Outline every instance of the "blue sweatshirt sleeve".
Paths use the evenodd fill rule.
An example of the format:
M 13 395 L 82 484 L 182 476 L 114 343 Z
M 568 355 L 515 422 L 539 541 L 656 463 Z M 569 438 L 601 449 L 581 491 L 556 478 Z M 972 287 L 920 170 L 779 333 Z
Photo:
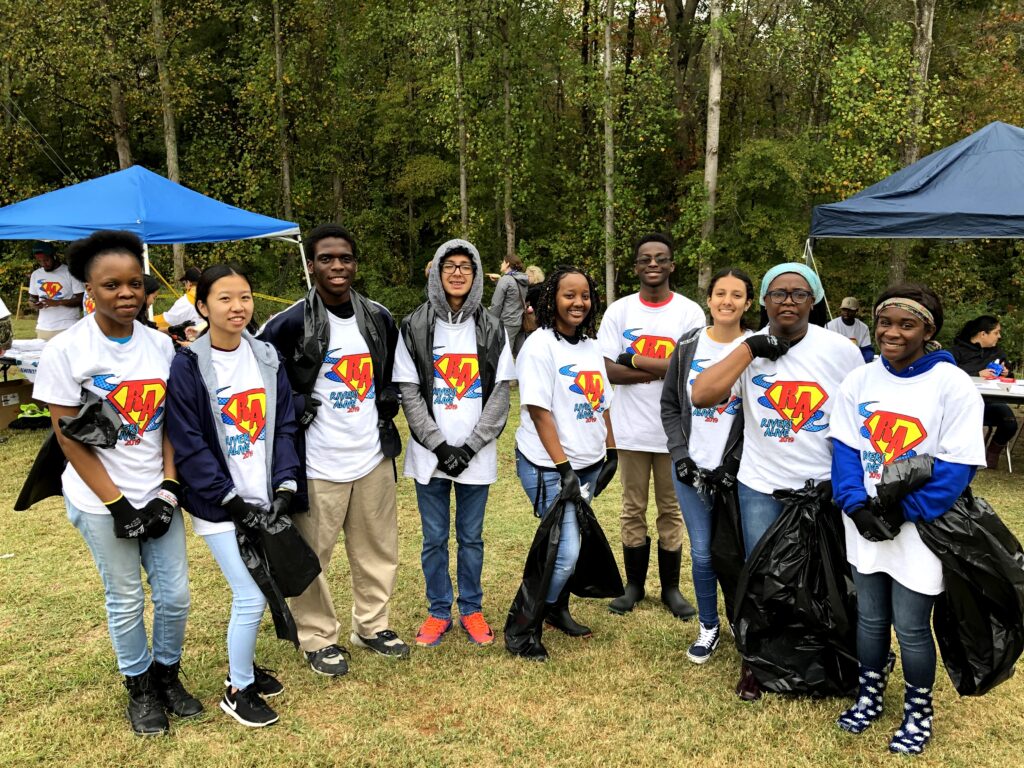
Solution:
M 857 450 L 832 437 L 833 446 L 831 478 L 834 502 L 845 512 L 851 512 L 865 505 L 868 499 L 868 495 L 864 487 L 863 470 Z
M 868 345 L 859 349 L 865 362 L 868 363 L 872 362 L 874 358 L 874 351 L 872 346 Z
M 972 480 L 976 471 L 976 467 L 935 459 L 932 478 L 921 488 L 905 497 L 902 502 L 904 515 L 908 521 L 932 520 L 940 516 L 950 509 Z

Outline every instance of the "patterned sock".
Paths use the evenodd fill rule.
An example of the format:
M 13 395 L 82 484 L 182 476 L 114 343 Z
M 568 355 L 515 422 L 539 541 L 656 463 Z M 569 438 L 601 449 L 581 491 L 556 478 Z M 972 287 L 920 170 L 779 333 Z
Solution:
M 921 754 L 932 736 L 931 730 L 933 711 L 932 689 L 928 688 L 919 688 L 906 684 L 903 722 L 890 741 L 889 750 L 894 753 Z
M 874 670 L 861 665 L 859 675 L 859 690 L 855 703 L 841 714 L 837 720 L 837 725 L 844 730 L 852 734 L 860 734 L 881 716 L 883 707 L 883 697 L 888 678 L 888 670 Z

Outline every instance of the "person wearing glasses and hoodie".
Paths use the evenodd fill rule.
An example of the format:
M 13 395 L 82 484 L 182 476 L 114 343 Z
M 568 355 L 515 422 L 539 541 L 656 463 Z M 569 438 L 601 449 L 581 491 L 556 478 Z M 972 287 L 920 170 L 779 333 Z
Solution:
M 402 321 L 393 377 L 399 387 L 412 438 L 406 451 L 404 475 L 414 479 L 423 532 L 422 562 L 429 612 L 415 639 L 419 646 L 437 646 L 452 625 L 453 584 L 449 573 L 448 543 L 451 523 L 451 495 L 454 486 L 459 623 L 471 642 L 480 645 L 492 644 L 494 635 L 482 612 L 483 519 L 490 485 L 497 480 L 497 439 L 506 424 L 509 410 L 509 384 L 516 376 L 509 340 L 501 321 L 482 307 L 483 276 L 479 251 L 469 242 L 455 238 L 438 247 L 427 279 L 428 300 Z

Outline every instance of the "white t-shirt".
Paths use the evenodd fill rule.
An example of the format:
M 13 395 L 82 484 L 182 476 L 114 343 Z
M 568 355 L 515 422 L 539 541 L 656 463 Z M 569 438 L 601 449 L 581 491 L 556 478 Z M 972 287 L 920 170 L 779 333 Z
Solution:
M 166 324 L 170 326 L 179 325 L 190 321 L 198 325 L 204 321 L 194 306 L 194 300 L 190 300 L 188 293 L 181 295 L 163 315 L 163 319 Z
M 266 472 L 266 438 L 264 430 L 268 405 L 263 380 L 251 347 L 243 341 L 234 351 L 212 350 L 212 361 L 218 385 L 217 396 L 226 433 L 223 449 L 227 459 L 229 473 L 237 494 L 247 502 L 266 508 L 270 505 Z M 232 521 L 212 522 L 193 516 L 193 530 L 201 536 L 234 530 Z
M 829 478 L 831 469 L 831 446 L 828 441 L 830 416 L 840 384 L 849 373 L 863 365 L 863 359 L 857 348 L 841 337 L 811 324 L 803 339 L 775 362 L 758 357 L 746 368 L 732 388 L 732 395 L 741 397 L 744 416 L 744 444 L 738 480 L 753 489 L 766 494 L 779 489 L 799 489 L 810 479 L 820 481 Z M 741 343 L 741 339 L 730 346 L 730 350 Z
M 434 326 L 433 349 L 434 362 L 432 407 L 434 420 L 449 445 L 462 446 L 479 421 L 483 406 L 483 401 L 477 353 L 476 329 L 472 320 L 457 324 L 451 324 L 438 319 Z M 483 485 L 497 481 L 497 455 L 496 440 L 485 444 L 459 476 L 453 478 L 437 469 L 438 460 L 435 454 L 414 440 L 409 440 L 405 456 L 404 476 L 414 478 L 419 484 L 426 484 L 433 477 L 453 480 L 457 483 Z M 396 383 L 419 383 L 419 376 L 404 339 L 400 338 L 397 347 L 393 378 Z M 496 382 L 515 380 L 515 368 L 506 335 L 496 372 Z
M 380 444 L 372 361 L 367 343 L 359 332 L 355 318 L 342 319 L 328 313 L 330 325 L 330 343 L 314 387 L 313 396 L 322 403 L 305 435 L 307 471 L 308 478 L 350 483 L 368 474 L 384 459 Z
M 858 451 L 864 471 L 864 486 L 869 496 L 875 496 L 884 465 L 926 453 L 944 461 L 980 467 L 986 465 L 982 422 L 983 402 L 969 376 L 953 364 L 939 363 L 929 370 L 911 378 L 900 378 L 889 373 L 880 360 L 852 372 L 841 385 L 831 417 L 831 437 Z M 860 536 L 852 520 L 843 515 L 848 561 L 862 573 L 884 572 L 906 587 L 922 594 L 934 595 L 943 591 L 942 562 L 922 543 L 914 523 L 905 521 L 894 541 L 870 542 Z
M 37 298 L 42 297 L 52 300 L 64 300 L 84 292 L 84 285 L 74 278 L 66 265 L 61 264 L 55 270 L 47 271 L 38 267 L 31 275 L 28 291 L 29 295 Z M 62 330 L 69 328 L 81 318 L 81 308 L 70 306 L 45 307 L 39 310 L 36 329 L 45 331 Z
M 735 418 L 742 414 L 742 398 L 730 394 L 730 399 L 722 405 L 706 408 L 692 406 L 691 427 L 688 449 L 691 458 L 701 469 L 714 470 L 721 465 L 722 459 Z M 697 375 L 720 360 L 726 352 L 733 348 L 733 343 L 721 343 L 711 340 L 706 328 L 700 335 L 687 379 L 687 394 L 692 397 L 692 385 Z M 744 331 L 743 337 L 751 335 L 751 331 Z
M 677 339 L 691 329 L 705 325 L 705 314 L 698 304 L 674 292 L 667 301 L 654 306 L 641 300 L 639 294 L 633 294 L 613 302 L 606 311 L 598 332 L 598 343 L 603 356 L 613 361 L 622 353 L 631 349 L 648 357 L 668 359 L 675 348 Z M 617 447 L 627 450 L 668 453 L 667 438 L 661 418 L 660 403 L 664 380 L 656 379 L 651 382 L 616 386 L 616 408 L 610 413 Z
M 854 319 L 854 324 L 847 326 L 841 317 L 837 317 L 827 323 L 825 327 L 826 329 L 837 333 L 854 342 L 858 348 L 869 347 L 871 344 L 870 332 L 866 324 L 858 319 Z
M 111 449 L 94 449 L 111 479 L 133 506 L 140 508 L 154 497 L 164 477 L 162 442 L 167 377 L 174 352 L 172 343 L 167 336 L 135 322 L 131 339 L 123 344 L 106 338 L 95 321 L 95 315 L 91 315 L 67 331 L 51 340 L 43 347 L 32 396 L 45 403 L 74 407 L 82 404 L 82 389 L 88 390 L 111 403 L 120 416 L 121 424 L 116 446 Z M 108 510 L 69 463 L 62 476 L 64 495 L 81 511 L 93 514 L 109 514 Z
M 554 468 L 554 462 L 541 443 L 527 405 L 539 406 L 551 412 L 562 447 L 573 469 L 583 469 L 605 458 L 605 443 L 607 432 L 603 416 L 611 404 L 612 392 L 608 386 L 604 358 L 596 341 L 588 339 L 574 344 L 555 337 L 551 329 L 544 328 L 530 335 L 521 349 L 516 364 L 520 393 L 520 424 L 516 433 L 517 447 L 528 460 L 539 466 Z

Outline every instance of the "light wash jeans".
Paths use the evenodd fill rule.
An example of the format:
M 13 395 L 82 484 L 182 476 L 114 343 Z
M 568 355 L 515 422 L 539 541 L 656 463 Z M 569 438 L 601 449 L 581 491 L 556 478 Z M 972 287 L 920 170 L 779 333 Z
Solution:
M 712 530 L 712 518 L 711 499 L 706 493 L 699 493 L 692 487 L 681 483 L 672 473 L 676 492 L 689 538 L 692 569 L 692 578 L 698 606 L 699 621 L 706 626 L 717 626 L 720 622 L 717 605 L 717 578 L 712 565 L 711 552 Z
M 782 510 L 782 503 L 769 494 L 762 493 L 739 482 L 738 487 L 738 497 L 743 538 L 747 559 L 765 533 L 780 515 Z

